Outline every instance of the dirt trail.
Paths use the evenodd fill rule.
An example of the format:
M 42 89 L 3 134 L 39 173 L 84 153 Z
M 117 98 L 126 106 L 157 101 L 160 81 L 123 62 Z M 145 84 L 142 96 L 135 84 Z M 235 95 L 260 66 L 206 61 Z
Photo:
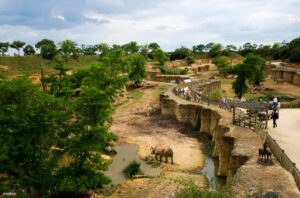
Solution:
M 179 123 L 174 119 L 162 117 L 158 115 L 147 116 L 146 114 L 148 107 L 158 107 L 159 97 L 159 92 L 166 89 L 171 86 L 171 84 L 165 83 L 155 83 L 156 87 L 145 89 L 140 89 L 136 90 L 144 93 L 140 99 L 132 99 L 119 107 L 117 109 L 113 117 L 113 123 L 111 127 L 111 131 L 118 135 L 119 139 L 117 143 L 126 143 L 138 145 L 138 154 L 143 159 L 150 155 L 150 147 L 159 144 L 165 144 L 171 147 L 174 152 L 174 164 L 166 163 L 161 163 L 162 172 L 162 176 L 157 178 L 147 178 L 131 180 L 120 185 L 115 193 L 110 197 L 140 197 L 141 193 L 146 197 L 166 197 L 170 196 L 174 193 L 176 186 L 172 180 L 179 176 L 186 179 L 189 178 L 196 180 L 202 187 L 205 183 L 205 178 L 201 175 L 196 175 L 192 173 L 197 169 L 201 169 L 204 165 L 205 156 L 203 155 L 204 145 L 194 137 L 187 134 L 189 131 L 189 127 Z M 164 193 L 160 193 L 161 189 L 164 189 Z

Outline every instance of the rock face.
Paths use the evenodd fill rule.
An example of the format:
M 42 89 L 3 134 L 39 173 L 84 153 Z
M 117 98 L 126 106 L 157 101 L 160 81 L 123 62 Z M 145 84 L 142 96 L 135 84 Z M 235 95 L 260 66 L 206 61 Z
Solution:
M 184 122 L 190 124 L 200 132 L 208 133 L 211 136 L 214 143 L 213 154 L 219 161 L 218 176 L 225 176 L 230 179 L 233 192 L 233 197 L 245 197 L 245 191 L 248 192 L 253 186 L 257 186 L 259 188 L 258 182 L 263 185 L 264 190 L 268 190 L 272 189 L 280 192 L 281 197 L 300 197 L 300 194 L 293 178 L 291 174 L 281 167 L 279 163 L 274 158 L 274 165 L 265 167 L 257 163 L 258 157 L 258 150 L 262 145 L 262 139 L 258 134 L 249 129 L 236 126 L 232 124 L 232 116 L 230 112 L 211 106 L 206 106 L 184 100 L 174 95 L 171 89 L 167 92 L 160 95 L 160 102 L 161 114 L 164 116 L 171 116 L 175 118 L 180 122 Z

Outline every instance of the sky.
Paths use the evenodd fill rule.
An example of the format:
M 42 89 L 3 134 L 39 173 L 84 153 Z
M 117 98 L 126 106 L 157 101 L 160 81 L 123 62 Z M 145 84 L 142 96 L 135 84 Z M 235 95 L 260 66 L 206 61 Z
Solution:
M 69 39 L 73 40 L 80 44 L 96 44 L 104 42 L 111 44 L 122 44 L 132 41 L 136 41 L 140 44 L 155 42 L 159 43 L 164 50 L 172 50 L 181 46 L 190 47 L 197 44 L 205 44 L 211 42 L 226 44 L 240 45 L 246 42 L 269 44 L 276 42 L 287 41 L 300 36 L 300 0 L 0 0 L 0 41 L 22 40 L 29 44 L 34 44 L 44 38 L 52 39 L 57 43 L 62 40 Z

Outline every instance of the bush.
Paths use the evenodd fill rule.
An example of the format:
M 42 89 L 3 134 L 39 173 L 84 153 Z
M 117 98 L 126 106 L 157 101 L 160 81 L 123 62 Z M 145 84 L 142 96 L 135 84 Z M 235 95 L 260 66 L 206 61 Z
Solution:
M 136 161 L 132 161 L 123 171 L 123 172 L 126 176 L 131 178 L 134 175 L 140 172 L 141 172 L 140 167 L 140 163 L 139 163 Z
M 188 72 L 189 71 L 188 68 L 180 69 L 181 68 L 177 68 L 173 69 L 164 69 L 164 74 L 173 75 L 186 75 Z
M 209 190 L 198 187 L 193 181 L 187 181 L 186 183 L 185 181 L 184 187 L 179 190 L 175 192 L 175 198 L 180 198 L 184 197 L 193 198 L 231 198 L 231 190 L 228 188 L 226 186 L 218 190 L 214 191 L 209 191 Z
M 294 48 L 294 49 L 290 51 L 289 56 L 289 60 L 292 62 L 300 62 L 300 47 L 298 47 Z

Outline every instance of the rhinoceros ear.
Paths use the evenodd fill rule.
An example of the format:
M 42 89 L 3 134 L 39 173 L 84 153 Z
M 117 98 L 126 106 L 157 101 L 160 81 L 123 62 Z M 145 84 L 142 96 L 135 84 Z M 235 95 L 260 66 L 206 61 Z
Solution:
M 151 152 L 155 149 L 151 146 L 150 149 Z

